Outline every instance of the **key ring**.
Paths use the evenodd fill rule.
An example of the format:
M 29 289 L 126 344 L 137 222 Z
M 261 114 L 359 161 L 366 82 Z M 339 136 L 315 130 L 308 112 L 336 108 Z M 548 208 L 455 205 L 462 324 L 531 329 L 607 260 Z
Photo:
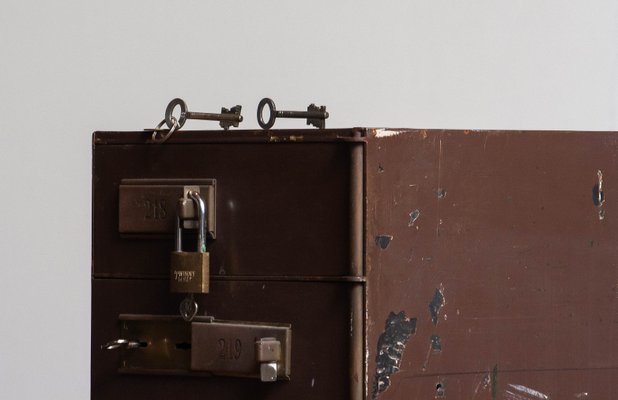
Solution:
M 164 124 L 166 124 L 166 119 L 163 119 L 154 129 L 152 135 L 152 141 L 155 143 L 163 143 L 174 133 L 181 127 L 175 117 L 171 116 L 171 120 L 172 124 L 171 128 L 162 136 L 160 138 L 158 134 L 165 131 L 164 129 L 161 129 Z
M 165 112 L 165 119 L 164 121 L 171 130 L 175 124 L 179 125 L 180 129 L 185 123 L 187 118 L 186 114 L 187 110 L 187 106 L 184 100 L 178 98 L 174 98 L 168 105 Z M 176 106 L 180 106 L 181 113 L 177 122 L 176 119 L 172 114 Z

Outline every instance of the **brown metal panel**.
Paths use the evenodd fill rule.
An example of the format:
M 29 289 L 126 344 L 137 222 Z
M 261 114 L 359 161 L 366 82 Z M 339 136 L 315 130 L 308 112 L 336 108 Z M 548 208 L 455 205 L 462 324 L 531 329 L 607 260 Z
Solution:
M 384 394 L 384 398 L 399 399 L 443 399 L 494 400 L 541 400 L 564 399 L 580 400 L 601 399 L 615 399 L 617 394 L 618 369 L 601 369 L 534 371 L 503 372 L 499 370 L 495 370 L 490 366 L 488 370 L 465 374 L 408 377 L 404 378 L 405 384 L 395 384 Z
M 208 250 L 211 254 L 211 270 L 213 275 L 295 275 L 332 276 L 349 274 L 350 256 L 348 249 L 350 240 L 348 218 L 350 211 L 350 143 L 328 143 L 274 144 L 116 145 L 98 145 L 94 149 L 93 204 L 93 273 L 97 276 L 129 276 L 146 275 L 163 277 L 169 275 L 169 256 L 173 246 L 172 236 L 164 237 L 150 236 L 145 239 L 122 237 L 118 231 L 118 185 L 123 178 L 160 178 L 217 179 L 217 240 L 209 241 Z M 167 212 L 167 217 L 173 218 L 174 212 Z
M 552 398 L 571 397 L 592 387 L 605 385 L 600 394 L 616 393 L 618 284 L 617 215 L 612 199 L 618 196 L 618 133 L 433 131 L 417 130 L 374 130 L 368 140 L 367 175 L 368 376 L 372 396 L 387 399 L 436 396 L 435 377 L 481 373 L 495 367 L 506 374 L 521 373 L 509 383 L 538 388 Z M 593 203 L 593 188 L 599 181 L 598 171 L 602 171 L 605 202 L 599 207 Z M 447 398 L 471 398 L 471 381 L 467 388 L 446 393 Z M 568 376 L 585 383 L 563 390 L 559 387 Z M 555 381 L 543 381 L 543 374 L 554 377 Z M 535 398 L 508 397 L 503 391 L 498 398 Z
M 228 320 L 244 320 L 291 324 L 293 332 L 291 370 L 291 382 L 263 383 L 256 379 L 136 375 L 118 374 L 120 351 L 101 350 L 100 345 L 118 337 L 119 331 L 118 315 L 123 313 L 164 315 L 177 314 L 177 308 L 182 296 L 169 294 L 168 280 L 94 279 L 92 293 L 92 314 L 95 318 L 92 327 L 92 361 L 93 369 L 91 391 L 92 399 L 201 399 L 205 398 L 230 399 L 349 399 L 349 355 L 349 309 L 350 288 L 358 283 L 333 283 L 246 281 L 212 281 L 210 294 L 198 297 L 201 312 Z

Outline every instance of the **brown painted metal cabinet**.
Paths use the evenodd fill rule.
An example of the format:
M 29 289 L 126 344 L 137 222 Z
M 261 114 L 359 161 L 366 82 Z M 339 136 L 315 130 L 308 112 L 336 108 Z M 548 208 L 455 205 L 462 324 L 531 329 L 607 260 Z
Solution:
M 93 185 L 92 356 L 91 394 L 93 399 L 431 399 L 614 399 L 618 393 L 618 222 L 618 212 L 611 199 L 618 198 L 618 133 L 344 129 L 340 130 L 301 130 L 181 132 L 164 144 L 152 144 L 145 132 L 99 132 L 94 134 Z M 185 295 L 170 292 L 170 255 L 174 248 L 175 201 L 187 186 L 200 187 L 208 205 L 210 293 L 194 295 L 200 309 L 193 323 L 179 318 L 178 306 Z M 262 328 L 249 320 L 286 330 L 289 335 L 281 357 L 286 369 L 275 382 L 262 382 L 255 373 L 258 335 Z M 214 356 L 206 350 L 211 342 L 220 348 L 221 365 L 201 368 Z M 217 331 L 208 316 L 229 325 Z

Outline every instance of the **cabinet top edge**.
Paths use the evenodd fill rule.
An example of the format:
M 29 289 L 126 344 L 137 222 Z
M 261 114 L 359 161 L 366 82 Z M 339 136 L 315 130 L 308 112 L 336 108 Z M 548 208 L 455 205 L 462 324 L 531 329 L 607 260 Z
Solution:
M 180 131 L 172 135 L 164 144 L 188 144 L 211 143 L 301 143 L 324 142 L 365 142 L 367 135 L 367 128 L 346 128 L 344 129 L 291 129 L 269 130 L 192 130 Z M 112 144 L 153 144 L 151 131 L 97 131 L 92 134 L 93 145 Z
M 180 131 L 170 137 L 166 144 L 232 143 L 288 143 L 365 142 L 369 140 L 389 138 L 400 136 L 419 136 L 424 138 L 430 136 L 448 136 L 505 135 L 546 135 L 550 136 L 575 135 L 617 135 L 618 131 L 568 130 L 500 130 L 434 129 L 392 128 L 358 128 L 326 129 L 289 129 L 267 130 L 194 130 Z M 97 131 L 92 134 L 93 145 L 116 144 L 153 144 L 151 139 L 152 131 Z

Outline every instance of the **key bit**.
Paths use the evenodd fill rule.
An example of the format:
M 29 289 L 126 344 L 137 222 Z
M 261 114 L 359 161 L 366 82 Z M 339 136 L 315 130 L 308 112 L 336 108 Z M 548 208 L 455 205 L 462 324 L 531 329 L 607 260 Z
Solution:
M 221 113 L 212 113 L 194 112 L 188 111 L 185 101 L 179 98 L 174 98 L 168 105 L 165 112 L 165 121 L 170 130 L 174 125 L 174 118 L 172 114 L 175 108 L 179 105 L 181 113 L 177 120 L 178 128 L 179 130 L 185 123 L 187 119 L 210 120 L 219 121 L 220 126 L 225 130 L 228 130 L 231 126 L 238 127 L 243 118 L 241 114 L 242 106 L 237 105 L 229 109 L 222 107 L 221 109 Z
M 311 104 L 307 107 L 307 111 L 278 111 L 273 100 L 269 98 L 263 98 L 258 105 L 257 114 L 258 124 L 264 129 L 269 129 L 273 126 L 277 118 L 293 118 L 306 119 L 306 125 L 312 125 L 320 129 L 325 129 L 325 121 L 329 116 L 325 106 L 316 106 L 315 104 Z M 263 111 L 266 106 L 268 106 L 269 112 L 269 119 L 264 122 L 263 115 Z

